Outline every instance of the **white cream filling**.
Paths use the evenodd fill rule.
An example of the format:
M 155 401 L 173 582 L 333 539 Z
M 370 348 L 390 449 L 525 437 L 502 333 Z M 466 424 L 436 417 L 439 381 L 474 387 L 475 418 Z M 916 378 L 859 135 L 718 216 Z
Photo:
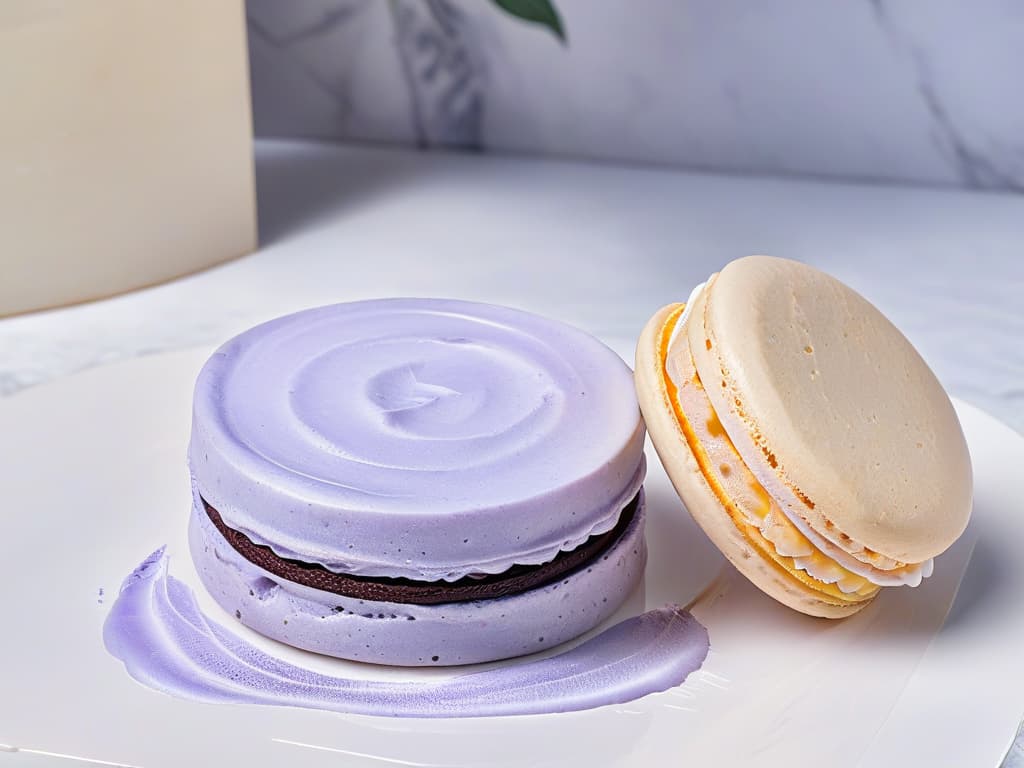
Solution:
M 911 564 L 892 571 L 888 571 L 876 568 L 859 560 L 833 544 L 816 532 L 800 516 L 788 514 L 786 510 L 780 506 L 779 508 L 793 524 L 811 543 L 816 549 L 848 571 L 854 573 L 879 586 L 919 586 L 922 580 L 932 575 L 934 568 L 934 560 L 930 559 L 921 563 Z M 795 558 L 795 564 L 802 569 L 800 558 Z M 810 575 L 820 578 L 809 570 L 805 569 Z
M 934 566 L 933 558 L 921 563 L 908 565 L 893 571 L 882 570 L 860 560 L 843 550 L 815 531 L 798 515 L 792 514 L 769 492 L 773 507 L 760 526 L 761 534 L 771 542 L 780 555 L 792 557 L 795 566 L 812 577 L 827 584 L 836 584 L 842 592 L 849 594 L 857 591 L 860 586 L 844 570 L 860 577 L 877 586 L 919 586 L 923 579 L 932 575 Z M 705 287 L 705 281 L 694 288 L 669 337 L 668 350 L 672 350 L 689 316 L 691 308 Z M 795 539 L 785 525 L 774 520 L 772 516 L 780 512 L 805 538 L 809 544 Z M 677 372 L 668 366 L 670 375 L 678 387 L 682 382 L 675 381 Z M 721 421 L 731 440 L 726 422 Z
M 668 349 L 671 350 L 688 317 L 695 302 L 706 285 L 706 281 L 697 285 L 691 292 L 685 304 L 683 311 L 678 318 L 670 336 L 668 345 Z
M 406 578 L 418 581 L 455 581 L 464 577 L 481 577 L 504 572 L 515 565 L 541 565 L 551 561 L 560 553 L 574 550 L 592 537 L 606 533 L 616 526 L 622 512 L 639 493 L 646 475 L 646 458 L 641 454 L 640 463 L 625 489 L 603 511 L 603 516 L 581 534 L 531 550 L 514 553 L 482 563 L 464 564 L 456 567 L 436 568 L 414 567 L 410 559 L 405 559 L 405 565 L 395 561 L 387 562 L 339 560 L 315 553 L 294 550 L 276 541 L 272 541 L 250 528 L 231 519 L 221 511 L 226 525 L 242 533 L 255 544 L 268 547 L 277 557 L 318 565 L 334 573 L 375 578 Z M 193 503 L 197 509 L 203 510 L 203 501 L 197 483 L 192 479 Z

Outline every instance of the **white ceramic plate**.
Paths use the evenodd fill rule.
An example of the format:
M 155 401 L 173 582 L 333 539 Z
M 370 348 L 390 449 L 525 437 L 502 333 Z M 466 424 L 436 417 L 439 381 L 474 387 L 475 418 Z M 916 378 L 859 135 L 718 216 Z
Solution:
M 151 768 L 200 764 L 401 766 L 798 765 L 999 765 L 1024 711 L 1024 562 L 1018 554 L 1024 541 L 1024 509 L 1019 480 L 1024 464 L 1024 439 L 972 407 L 957 404 L 976 466 L 976 511 L 967 535 L 937 562 L 935 576 L 918 589 L 888 589 L 869 609 L 842 623 L 803 618 L 764 597 L 729 569 L 681 507 L 652 451 L 648 483 L 650 560 L 644 586 L 612 620 L 667 602 L 687 603 L 703 592 L 693 611 L 709 628 L 712 650 L 705 666 L 680 688 L 624 705 L 561 715 L 465 720 L 398 720 L 283 708 L 202 704 L 166 696 L 135 683 L 101 645 L 101 626 L 122 578 L 159 544 L 168 544 L 172 573 L 194 586 L 206 611 L 251 641 L 290 660 L 335 674 L 385 678 L 434 677 L 448 673 L 373 668 L 305 654 L 261 638 L 237 624 L 203 594 L 184 547 L 190 490 L 185 463 L 192 381 L 207 353 L 190 350 L 101 368 L 23 393 L 0 404 L 0 483 L 4 501 L 0 545 L 3 594 L 0 647 L 0 746 L 0 767 L 77 760 Z

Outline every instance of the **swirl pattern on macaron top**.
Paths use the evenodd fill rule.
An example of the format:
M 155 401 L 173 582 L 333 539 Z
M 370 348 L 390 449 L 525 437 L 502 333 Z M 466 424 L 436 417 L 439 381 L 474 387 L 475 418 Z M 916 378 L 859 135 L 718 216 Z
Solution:
M 636 494 L 643 479 L 643 429 L 628 367 L 608 348 L 579 329 L 517 310 L 460 301 L 396 299 L 358 302 L 308 310 L 257 326 L 220 347 L 196 381 L 190 466 L 198 493 L 218 509 L 228 524 L 279 554 L 355 575 L 454 580 L 473 573 L 498 573 L 516 564 L 538 564 L 614 526 L 620 511 Z

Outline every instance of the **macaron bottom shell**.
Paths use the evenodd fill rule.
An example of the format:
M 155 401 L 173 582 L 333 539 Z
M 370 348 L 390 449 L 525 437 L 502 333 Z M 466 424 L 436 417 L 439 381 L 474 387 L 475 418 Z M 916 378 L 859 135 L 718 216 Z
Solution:
M 708 461 L 684 415 L 673 402 L 672 391 L 674 386 L 666 370 L 667 347 L 675 322 L 683 311 L 683 304 L 665 306 L 650 320 L 638 343 L 636 374 L 640 404 L 650 435 L 672 482 L 688 510 L 712 541 L 739 571 L 769 596 L 802 613 L 825 618 L 842 618 L 857 612 L 869 604 L 877 590 L 869 595 L 840 595 L 834 586 L 820 582 L 792 566 L 792 559 L 778 555 L 771 542 L 763 538 L 757 528 L 746 523 L 713 475 L 704 465 Z
M 400 666 L 438 666 L 480 663 L 537 652 L 578 637 L 611 616 L 638 584 L 643 574 L 647 553 L 644 538 L 644 502 L 642 489 L 633 520 L 619 538 L 601 555 L 554 582 L 515 595 L 479 601 L 433 605 L 415 605 L 348 598 L 299 585 L 278 578 L 249 562 L 230 546 L 203 511 L 193 506 L 189 527 L 189 542 L 194 564 L 207 591 L 222 608 L 258 633 L 298 648 L 344 659 Z

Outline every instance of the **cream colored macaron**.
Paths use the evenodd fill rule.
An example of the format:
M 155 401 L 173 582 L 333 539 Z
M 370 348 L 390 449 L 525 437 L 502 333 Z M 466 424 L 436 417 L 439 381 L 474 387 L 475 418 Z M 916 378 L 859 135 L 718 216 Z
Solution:
M 724 555 L 761 590 L 790 607 L 811 615 L 840 619 L 861 609 L 885 586 L 916 585 L 932 571 L 932 559 L 947 549 L 965 529 L 971 510 L 972 474 L 966 442 L 951 402 L 929 367 L 903 335 L 869 302 L 833 277 L 799 262 L 753 255 L 730 263 L 692 294 L 688 303 L 665 306 L 647 323 L 637 347 L 636 382 L 640 406 L 655 448 L 685 506 Z

